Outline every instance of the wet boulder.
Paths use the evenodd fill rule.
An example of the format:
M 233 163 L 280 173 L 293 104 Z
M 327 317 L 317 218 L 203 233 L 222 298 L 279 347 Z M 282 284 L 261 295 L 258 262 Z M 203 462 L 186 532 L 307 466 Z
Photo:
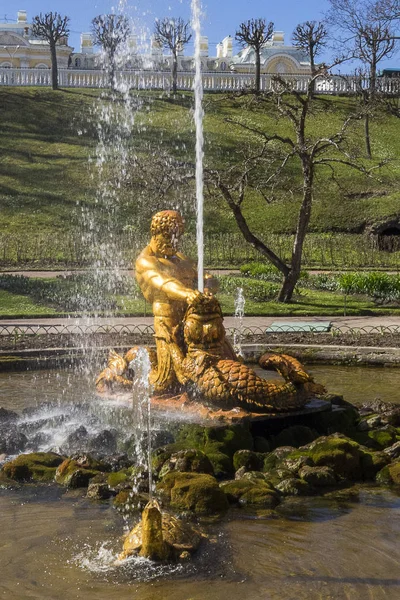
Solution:
M 168 473 L 172 471 L 186 472 L 205 473 L 214 475 L 214 469 L 209 459 L 202 451 L 194 449 L 190 449 L 188 450 L 182 450 L 171 454 L 169 458 L 164 463 L 159 473 L 159 478 L 161 479 Z
M 281 480 L 276 486 L 275 484 L 275 489 L 280 492 L 284 496 L 302 496 L 311 495 L 314 491 L 312 486 L 307 482 L 305 480 L 293 477 L 292 477 Z
M 0 453 L 5 453 L 9 455 L 13 455 L 24 451 L 28 446 L 29 441 L 27 436 L 16 426 L 12 424 L 7 425 L 3 425 L 0 431 Z
M 115 454 L 117 450 L 117 436 L 118 432 L 115 430 L 111 430 L 105 429 L 89 440 L 88 447 L 89 451 L 94 452 L 98 452 L 105 455 L 111 454 Z
M 397 459 L 390 464 L 385 466 L 382 470 L 377 473 L 376 480 L 379 484 L 384 485 L 392 486 L 392 485 L 396 486 L 400 486 L 400 459 Z
M 223 513 L 228 507 L 228 502 L 225 494 L 218 484 L 215 478 L 208 474 L 198 473 L 190 473 L 172 472 L 167 474 L 157 486 L 157 491 L 163 495 L 165 499 L 170 502 L 171 507 L 179 511 L 188 511 L 200 515 L 210 515 Z
M 239 469 L 244 467 L 248 471 L 257 471 L 261 469 L 263 465 L 265 454 L 258 453 L 250 450 L 238 450 L 233 457 L 233 465 L 236 472 Z
M 389 456 L 385 452 L 381 451 L 370 451 L 366 448 L 360 446 L 361 454 L 361 462 L 362 476 L 365 481 L 374 480 L 378 472 L 382 470 L 391 460 Z
M 94 459 L 89 455 L 78 455 L 64 460 L 59 466 L 55 474 L 55 481 L 58 483 L 67 487 L 74 488 L 87 487 L 91 479 L 100 473 L 107 470 L 107 466 L 100 462 Z
M 29 481 L 48 482 L 53 480 L 58 466 L 64 461 L 64 457 L 58 454 L 51 452 L 47 453 L 37 452 L 39 453 L 23 454 L 13 460 L 4 464 L 2 471 L 9 478 L 18 481 Z
M 329 466 L 334 472 L 336 477 L 339 477 L 352 480 L 362 479 L 361 458 L 360 447 L 358 443 L 345 436 L 338 434 L 333 435 L 321 437 L 306 446 L 300 447 L 300 451 L 311 458 L 315 466 Z
M 7 423 L 7 424 L 16 422 L 18 420 L 19 416 L 16 412 L 0 407 L 0 424 Z
M 65 443 L 66 449 L 69 453 L 84 452 L 87 448 L 89 437 L 87 429 L 82 425 L 68 435 Z
M 228 500 L 232 504 L 237 504 L 243 506 L 256 506 L 260 508 L 274 508 L 279 502 L 279 496 L 275 490 L 269 484 L 264 478 L 262 473 L 259 473 L 259 477 L 253 474 L 253 479 L 243 477 L 242 479 L 223 482 L 219 485 L 226 495 Z
M 394 460 L 400 457 L 400 441 L 397 441 L 392 445 L 384 449 L 383 452 L 388 455 L 388 457 L 392 460 Z
M 298 447 L 309 443 L 316 439 L 319 434 L 314 430 L 308 427 L 301 425 L 293 425 L 295 426 L 288 427 L 284 429 L 278 434 L 272 438 L 272 444 L 274 448 L 285 446 L 289 446 Z
M 330 487 L 336 485 L 336 480 L 334 472 L 330 467 L 326 466 L 314 467 L 306 465 L 299 470 L 299 477 L 315 488 L 326 487 Z

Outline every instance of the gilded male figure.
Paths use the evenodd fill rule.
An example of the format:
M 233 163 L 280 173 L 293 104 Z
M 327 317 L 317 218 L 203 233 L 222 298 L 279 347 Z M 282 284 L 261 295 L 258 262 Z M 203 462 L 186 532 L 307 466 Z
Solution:
M 157 354 L 157 371 L 153 373 L 152 383 L 157 391 L 170 390 L 178 382 L 173 368 L 169 345 L 170 337 L 174 335 L 178 327 L 182 322 L 188 305 L 192 304 L 201 294 L 196 288 L 198 276 L 194 262 L 182 253 L 178 251 L 179 241 L 184 232 L 184 222 L 179 212 L 172 210 L 157 212 L 153 217 L 151 223 L 151 240 L 138 257 L 135 267 L 137 281 L 146 300 L 152 304 Z M 215 281 L 211 276 L 205 275 L 205 286 L 208 292 L 217 286 Z

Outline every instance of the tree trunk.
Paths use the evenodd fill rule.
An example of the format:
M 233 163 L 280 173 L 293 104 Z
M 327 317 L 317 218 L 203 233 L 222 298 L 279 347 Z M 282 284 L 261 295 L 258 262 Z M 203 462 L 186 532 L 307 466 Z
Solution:
M 177 60 L 177 56 L 174 52 L 173 54 L 172 67 L 172 84 L 173 93 L 176 94 L 177 90 L 177 69 L 178 65 Z
M 371 159 L 372 157 L 371 145 L 370 140 L 370 130 L 369 126 L 370 120 L 370 116 L 368 112 L 368 105 L 367 103 L 364 124 L 365 140 L 366 148 L 366 153 L 368 158 Z
M 289 272 L 285 275 L 282 287 L 278 297 L 278 301 L 286 303 L 291 301 L 294 290 L 300 276 L 303 249 L 305 237 L 307 232 L 311 214 L 313 185 L 314 169 L 311 158 L 307 155 L 302 158 L 303 166 L 303 199 L 299 214 L 296 232 L 293 246 L 291 262 Z
M 256 49 L 256 54 L 255 75 L 255 93 L 259 95 L 260 89 L 261 69 L 260 49 L 259 49 L 257 51 Z
M 50 41 L 51 65 L 52 63 L 52 89 L 57 91 L 58 87 L 58 71 L 57 62 L 56 45 L 54 41 Z
M 114 91 L 116 90 L 116 81 L 115 77 L 116 71 L 116 67 L 115 56 L 113 52 L 110 52 L 109 59 L 109 82 L 111 90 Z

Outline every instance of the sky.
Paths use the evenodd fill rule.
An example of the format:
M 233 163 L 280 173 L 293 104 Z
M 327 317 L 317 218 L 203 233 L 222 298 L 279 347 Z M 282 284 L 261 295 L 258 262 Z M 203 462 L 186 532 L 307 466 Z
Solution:
M 69 43 L 79 51 L 80 41 L 80 33 L 90 31 L 90 22 L 96 15 L 111 12 L 114 7 L 115 12 L 120 12 L 117 8 L 122 7 L 125 13 L 133 18 L 137 27 L 151 32 L 155 18 L 161 18 L 165 16 L 190 18 L 190 0 L 113 0 L 0 0 L 0 21 L 6 17 L 12 21 L 16 20 L 18 10 L 27 10 L 29 22 L 32 17 L 40 12 L 56 11 L 71 18 Z M 265 0 L 203 0 L 202 5 L 203 9 L 202 34 L 209 37 L 210 54 L 215 55 L 215 45 L 228 35 L 234 37 L 238 24 L 248 19 L 262 17 L 275 23 L 275 30 L 285 31 L 288 43 L 295 25 L 309 19 L 319 20 L 329 4 L 327 0 L 306 0 L 302 2 L 292 0 L 270 2 L 270 7 Z
M 80 48 L 80 32 L 90 32 L 91 21 L 96 15 L 112 12 L 122 12 L 131 17 L 138 33 L 145 32 L 145 36 L 149 38 L 152 32 L 155 18 L 162 18 L 168 16 L 190 19 L 190 0 L 18 0 L 0 0 L 0 22 L 6 17 L 12 21 L 16 21 L 18 10 L 27 10 L 29 22 L 32 17 L 41 12 L 56 11 L 63 15 L 69 16 L 71 20 L 69 42 L 78 52 Z M 268 2 L 264 0 L 203 0 L 202 35 L 209 36 L 209 56 L 215 56 L 215 45 L 228 35 L 234 36 L 239 24 L 248 19 L 261 17 L 273 22 L 276 30 L 285 32 L 285 42 L 290 44 L 291 34 L 296 25 L 307 20 L 321 20 L 329 7 L 329 0 L 291 0 Z M 399 65 L 399 55 L 389 60 L 391 66 Z M 193 49 L 190 44 L 185 51 L 188 55 L 192 54 Z M 329 63 L 329 52 L 320 58 Z M 234 51 L 239 51 L 239 47 L 235 42 Z

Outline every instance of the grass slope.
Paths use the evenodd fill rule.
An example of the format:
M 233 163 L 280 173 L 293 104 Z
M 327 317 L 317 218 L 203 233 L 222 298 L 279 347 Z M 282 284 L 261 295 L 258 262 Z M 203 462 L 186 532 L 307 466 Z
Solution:
M 89 206 L 99 223 L 107 221 L 107 210 L 96 202 L 96 179 L 91 177 L 88 159 L 94 152 L 97 131 L 89 119 L 100 95 L 100 91 L 75 89 L 56 92 L 40 88 L 1 88 L 0 93 L 0 233 L 31 235 L 76 231 L 79 227 L 84 209 Z M 400 170 L 400 120 L 381 114 L 372 121 L 371 135 L 374 160 L 391 159 L 378 178 L 366 180 L 361 174 L 341 166 L 338 170 L 339 187 L 326 167 L 318 172 L 311 226 L 311 231 L 360 231 L 368 224 L 400 212 L 400 194 L 397 190 Z M 175 100 L 158 93 L 139 93 L 141 107 L 136 117 L 135 133 L 132 137 L 132 149 L 146 157 L 164 150 L 182 159 L 194 161 L 194 132 L 191 94 L 183 94 Z M 230 165 L 244 144 L 256 145 L 255 137 L 228 123 L 227 118 L 251 119 L 253 123 L 269 132 L 276 131 L 284 135 L 290 134 L 290 125 L 259 104 L 249 110 L 247 98 L 233 98 L 219 94 L 205 95 L 205 159 L 209 165 L 221 167 Z M 245 201 L 245 212 L 251 226 L 260 233 L 294 231 L 301 188 L 300 165 L 294 160 L 289 166 L 291 182 L 283 179 L 272 203 L 266 203 L 262 197 L 250 192 Z M 318 99 L 309 127 L 309 136 L 324 135 L 337 131 L 354 106 L 354 100 L 328 97 Z M 206 231 L 236 231 L 236 226 L 222 199 L 210 199 L 206 196 Z M 127 184 L 116 196 L 122 207 L 112 212 L 116 231 L 135 224 L 135 191 Z M 362 121 L 353 125 L 350 143 L 363 153 Z M 186 206 L 193 206 L 193 184 L 186 190 L 178 190 L 163 202 L 175 204 L 176 196 L 185 195 Z M 153 208 L 150 197 L 145 207 L 150 214 Z

